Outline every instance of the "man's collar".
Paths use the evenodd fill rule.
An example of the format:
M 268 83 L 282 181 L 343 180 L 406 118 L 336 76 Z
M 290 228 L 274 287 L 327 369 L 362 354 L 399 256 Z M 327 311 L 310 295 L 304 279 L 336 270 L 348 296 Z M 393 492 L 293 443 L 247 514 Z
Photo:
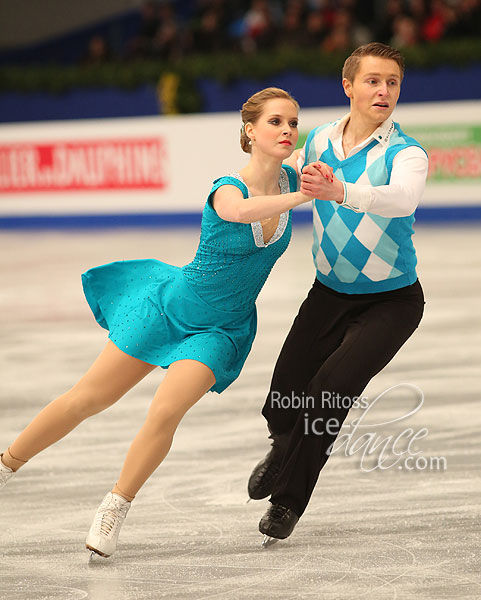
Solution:
M 380 143 L 384 146 L 388 144 L 390 137 L 394 130 L 394 122 L 392 118 L 388 118 L 374 131 L 371 137 Z
M 350 118 L 350 113 L 347 113 L 345 116 L 338 120 L 333 129 L 336 137 L 338 136 L 342 136 L 343 131 L 346 125 Z
M 374 139 L 378 142 L 385 146 L 389 141 L 390 136 L 394 130 L 394 122 L 392 118 L 387 118 L 369 137 L 370 139 Z M 334 129 L 335 136 L 342 136 L 345 127 L 350 118 L 350 112 L 343 117 L 335 124 Z

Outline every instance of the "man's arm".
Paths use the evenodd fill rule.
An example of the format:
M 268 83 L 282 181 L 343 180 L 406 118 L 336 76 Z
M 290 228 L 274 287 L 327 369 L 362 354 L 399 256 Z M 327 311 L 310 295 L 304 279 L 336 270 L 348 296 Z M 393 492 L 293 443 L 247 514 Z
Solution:
M 390 181 L 388 185 L 379 186 L 361 185 L 345 183 L 345 199 L 343 205 L 357 212 L 368 212 L 385 217 L 402 217 L 411 215 L 417 207 L 424 192 L 428 168 L 428 159 L 424 151 L 418 147 L 410 147 L 399 152 L 394 158 Z
M 389 185 L 377 186 L 341 182 L 335 178 L 332 184 L 308 166 L 301 177 L 301 192 L 314 194 L 321 200 L 334 200 L 346 207 L 356 212 L 367 212 L 385 217 L 402 217 L 411 215 L 418 205 L 424 191 L 428 168 L 428 160 L 424 151 L 420 147 L 412 146 L 399 152 L 394 158 L 390 181 Z M 344 193 L 342 203 L 339 197 L 339 182 L 344 186 Z

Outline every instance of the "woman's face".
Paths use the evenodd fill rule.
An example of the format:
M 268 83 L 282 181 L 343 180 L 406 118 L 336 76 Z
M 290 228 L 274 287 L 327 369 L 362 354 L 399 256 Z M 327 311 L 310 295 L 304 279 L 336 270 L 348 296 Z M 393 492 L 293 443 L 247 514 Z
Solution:
M 263 111 L 258 120 L 254 123 L 250 123 L 246 124 L 246 133 L 251 138 L 253 150 L 271 156 L 282 159 L 287 158 L 292 153 L 296 146 L 298 138 L 298 111 L 296 105 L 290 100 L 282 98 L 275 98 L 266 101 Z

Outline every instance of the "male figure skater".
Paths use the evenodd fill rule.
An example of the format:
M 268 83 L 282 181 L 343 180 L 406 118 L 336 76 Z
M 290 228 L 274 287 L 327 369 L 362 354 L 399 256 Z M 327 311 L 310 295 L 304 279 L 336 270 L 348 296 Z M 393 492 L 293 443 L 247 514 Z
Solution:
M 391 116 L 399 97 L 404 68 L 402 56 L 396 49 L 375 42 L 357 48 L 344 62 L 342 85 L 350 101 L 350 113 L 335 122 L 322 125 L 311 131 L 302 150 L 294 157 L 301 173 L 301 191 L 317 198 L 313 203 L 313 256 L 317 276 L 288 334 L 276 364 L 269 393 L 262 411 L 271 434 L 272 449 L 255 468 L 249 480 L 248 489 L 251 499 L 270 497 L 271 505 L 259 523 L 259 529 L 265 536 L 264 545 L 289 536 L 306 508 L 320 473 L 350 407 L 374 376 L 387 365 L 418 326 L 423 314 L 424 296 L 416 274 L 416 253 L 412 242 L 414 213 L 424 190 L 428 166 L 426 153 L 417 141 L 405 134 Z M 313 406 L 283 408 L 287 403 L 279 398 L 314 398 Z

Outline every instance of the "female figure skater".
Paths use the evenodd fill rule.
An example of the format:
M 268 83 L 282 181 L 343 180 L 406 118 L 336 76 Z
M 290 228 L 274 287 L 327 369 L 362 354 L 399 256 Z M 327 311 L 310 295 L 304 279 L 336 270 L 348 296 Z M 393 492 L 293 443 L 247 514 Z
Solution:
M 106 558 L 114 553 L 121 525 L 138 491 L 167 455 L 176 429 L 184 414 L 209 390 L 220 393 L 237 378 L 250 350 L 256 331 L 256 298 L 274 264 L 287 247 L 291 233 L 290 209 L 313 198 L 297 191 L 297 174 L 293 168 L 281 164 L 295 148 L 298 137 L 298 103 L 286 92 L 277 88 L 267 88 L 253 95 L 242 107 L 241 148 L 251 155 L 249 162 L 239 173 L 215 180 L 203 211 L 200 243 L 193 261 L 180 269 L 153 259 L 120 261 L 93 268 L 82 275 L 85 295 L 98 323 L 110 333 L 106 346 L 85 375 L 70 389 L 45 407 L 0 457 L 0 488 L 27 461 L 71 431 L 84 420 L 112 405 L 157 366 L 169 369 L 154 397 L 145 422 L 132 443 L 117 482 L 100 504 L 86 540 L 86 548 Z

